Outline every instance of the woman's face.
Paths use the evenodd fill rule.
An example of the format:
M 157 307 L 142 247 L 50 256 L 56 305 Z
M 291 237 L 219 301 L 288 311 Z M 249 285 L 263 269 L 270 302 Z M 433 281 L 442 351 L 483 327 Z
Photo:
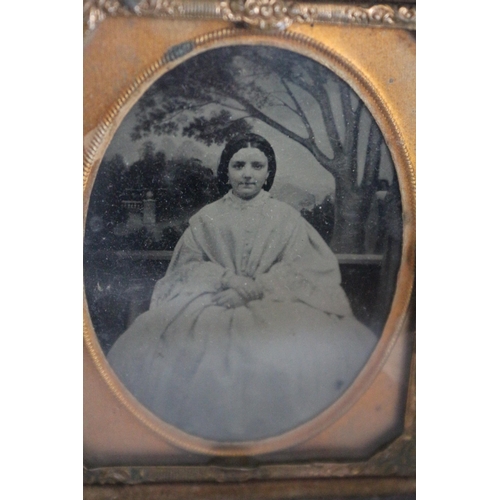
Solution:
M 261 150 L 249 146 L 248 148 L 240 149 L 231 159 L 228 166 L 228 178 L 234 194 L 243 199 L 250 199 L 256 196 L 261 190 L 269 175 L 268 162 L 267 158 Z

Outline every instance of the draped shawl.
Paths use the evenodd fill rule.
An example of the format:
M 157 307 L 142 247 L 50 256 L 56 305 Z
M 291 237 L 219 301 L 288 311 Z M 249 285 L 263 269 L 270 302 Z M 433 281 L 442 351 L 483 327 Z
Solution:
M 353 317 L 348 300 L 341 286 L 341 278 L 337 259 L 321 237 L 295 209 L 262 191 L 251 201 L 241 200 L 231 193 L 204 208 L 190 219 L 189 226 L 176 246 L 167 273 L 155 286 L 149 311 L 140 316 L 118 340 L 109 353 L 108 360 L 122 381 L 140 402 L 165 421 L 198 436 L 221 441 L 259 439 L 282 433 L 310 419 L 333 403 L 351 383 L 366 361 L 376 342 L 374 334 Z M 229 273 L 254 278 L 264 292 L 262 298 L 233 309 L 227 309 L 214 304 L 211 297 L 222 289 L 223 277 Z

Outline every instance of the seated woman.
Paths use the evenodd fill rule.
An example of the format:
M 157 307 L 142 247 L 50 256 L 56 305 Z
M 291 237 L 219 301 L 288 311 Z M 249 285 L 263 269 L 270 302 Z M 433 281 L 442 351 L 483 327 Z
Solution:
M 217 441 L 247 441 L 278 435 L 306 422 L 330 406 L 347 389 L 366 362 L 376 343 L 376 335 L 355 319 L 343 289 L 337 259 L 318 233 L 289 205 L 271 198 L 269 193 L 276 171 L 275 154 L 270 144 L 260 136 L 250 134 L 228 142 L 222 154 L 217 175 L 223 198 L 206 206 L 190 219 L 190 224 L 176 246 L 166 276 L 156 283 L 149 311 L 141 315 L 117 341 L 107 356 L 111 366 L 130 392 L 149 410 L 165 421 L 190 434 Z

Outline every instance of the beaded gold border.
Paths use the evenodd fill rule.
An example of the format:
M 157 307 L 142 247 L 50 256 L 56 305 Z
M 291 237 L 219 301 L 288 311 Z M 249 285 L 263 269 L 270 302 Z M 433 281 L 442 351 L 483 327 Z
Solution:
M 413 288 L 414 277 L 415 211 L 415 171 L 399 128 L 388 106 L 365 74 L 348 59 L 317 41 L 304 35 L 291 32 L 264 33 L 232 28 L 219 30 L 196 38 L 171 48 L 158 60 L 136 78 L 130 87 L 122 93 L 95 130 L 89 145 L 84 152 L 84 189 L 85 213 L 95 177 L 104 150 L 121 120 L 146 89 L 160 76 L 188 58 L 210 49 L 230 44 L 266 44 L 292 50 L 311 58 L 324 65 L 348 82 L 364 101 L 381 129 L 394 161 L 399 179 L 404 213 L 403 249 L 401 262 L 393 304 L 381 338 L 368 362 L 353 383 L 337 401 L 316 417 L 292 430 L 280 435 L 257 441 L 235 442 L 216 442 L 192 436 L 164 422 L 140 405 L 111 370 L 100 347 L 91 323 L 86 304 L 84 304 L 84 334 L 85 344 L 100 374 L 116 398 L 141 422 L 173 445 L 189 451 L 217 456 L 241 456 L 258 455 L 288 448 L 312 437 L 336 421 L 356 402 L 371 384 L 386 360 L 404 325 Z

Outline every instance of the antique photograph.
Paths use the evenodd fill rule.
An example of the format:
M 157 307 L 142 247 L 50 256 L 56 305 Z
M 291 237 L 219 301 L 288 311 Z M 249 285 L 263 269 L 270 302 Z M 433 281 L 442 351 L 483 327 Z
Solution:
M 85 293 L 93 328 L 111 368 L 131 394 L 154 415 L 190 435 L 217 442 L 255 441 L 281 435 L 315 418 L 342 397 L 366 365 L 381 336 L 392 305 L 402 253 L 402 213 L 400 188 L 394 164 L 383 136 L 369 109 L 349 84 L 321 63 L 291 50 L 256 44 L 214 48 L 191 56 L 155 80 L 123 119 L 107 148 L 94 181 L 87 210 L 84 244 Z

